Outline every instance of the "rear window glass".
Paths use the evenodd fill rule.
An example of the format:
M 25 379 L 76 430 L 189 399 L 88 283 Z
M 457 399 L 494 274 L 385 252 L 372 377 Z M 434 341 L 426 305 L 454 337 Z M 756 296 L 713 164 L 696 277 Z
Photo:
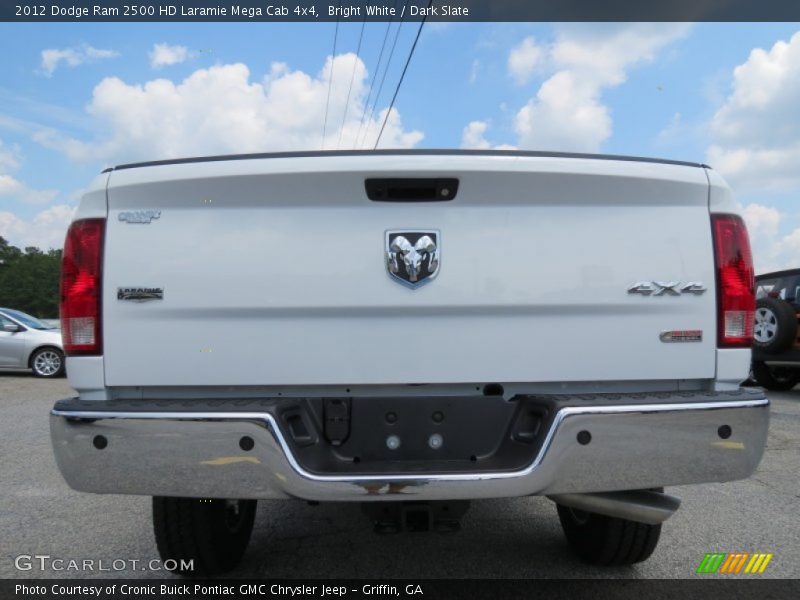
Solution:
M 756 298 L 759 299 L 770 296 L 769 292 L 774 289 L 775 285 L 773 281 L 768 281 L 770 282 L 758 283 L 756 291 Z
M 756 295 L 757 299 L 768 297 L 778 298 L 789 301 L 796 301 L 800 295 L 800 275 L 793 275 L 779 278 L 758 280 L 756 283 Z

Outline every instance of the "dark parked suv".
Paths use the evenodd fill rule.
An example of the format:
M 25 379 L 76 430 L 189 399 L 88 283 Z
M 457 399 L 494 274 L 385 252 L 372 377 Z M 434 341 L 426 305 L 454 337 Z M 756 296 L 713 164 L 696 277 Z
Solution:
M 793 388 L 800 380 L 800 341 L 798 337 L 798 318 L 800 311 L 800 268 L 759 275 L 756 279 L 756 303 L 752 374 L 758 384 L 770 390 L 787 390 Z

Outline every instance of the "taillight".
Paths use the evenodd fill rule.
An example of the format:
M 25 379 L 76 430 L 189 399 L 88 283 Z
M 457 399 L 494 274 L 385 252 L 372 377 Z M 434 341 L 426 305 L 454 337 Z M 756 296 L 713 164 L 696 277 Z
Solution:
M 714 242 L 718 304 L 718 347 L 749 347 L 752 342 L 755 304 L 754 281 L 754 271 L 747 229 L 741 218 L 737 215 L 720 214 L 711 216 Z
M 86 219 L 73 222 L 68 230 L 63 251 L 61 278 L 61 295 L 60 312 L 64 350 L 67 355 L 102 355 L 101 302 L 101 278 L 103 243 L 105 224 L 105 219 Z

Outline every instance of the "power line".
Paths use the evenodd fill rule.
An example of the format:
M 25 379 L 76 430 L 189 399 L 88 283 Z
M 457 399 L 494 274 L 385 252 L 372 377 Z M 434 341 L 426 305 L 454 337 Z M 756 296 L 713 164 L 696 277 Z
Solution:
M 343 117 L 338 140 L 337 143 L 337 148 L 338 150 L 341 143 L 344 128 L 349 107 L 349 102 L 351 95 L 356 67 L 358 63 L 366 22 L 366 18 L 362 23 L 357 46 L 356 53 L 353 64 L 350 83 L 348 90 L 345 106 Z
M 381 137 L 398 94 L 417 44 L 423 27 L 427 18 L 428 11 L 427 11 L 421 22 L 401 75 L 397 85 L 391 102 L 385 114 L 384 119 L 373 149 L 377 149 Z M 428 7 L 429 9 L 431 7 L 433 0 L 429 0 Z
M 321 149 L 324 150 L 329 106 L 333 76 L 333 72 L 335 63 L 339 23 L 339 17 L 337 12 L 337 16 L 333 44 L 331 67 L 329 78 L 329 84 L 328 86 L 323 128 Z M 341 9 L 341 0 L 340 0 L 339 6 Z
M 393 20 L 393 15 L 391 15 L 387 25 L 378 58 L 370 85 L 367 97 L 363 109 L 358 131 L 356 137 L 356 145 L 358 145 L 358 139 L 360 138 L 362 130 L 374 87 L 381 64 L 388 36 Z M 395 0 L 394 6 L 395 10 L 397 6 L 397 0 Z
M 369 132 L 369 123 L 372 119 L 389 69 L 403 23 L 401 19 L 398 23 L 393 42 L 379 86 L 378 91 L 373 102 L 369 117 L 367 119 L 367 126 L 364 132 L 364 138 L 359 146 L 363 146 Z M 406 0 L 405 4 L 404 13 L 407 7 L 410 0 Z

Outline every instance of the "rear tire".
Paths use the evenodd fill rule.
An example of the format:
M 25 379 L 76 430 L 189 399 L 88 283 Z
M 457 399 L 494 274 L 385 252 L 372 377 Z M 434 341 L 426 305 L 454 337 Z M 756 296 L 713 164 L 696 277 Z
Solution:
M 564 532 L 571 549 L 585 562 L 596 565 L 609 566 L 631 565 L 645 560 L 651 556 L 659 540 L 662 524 L 652 525 L 578 510 L 557 504 L 558 515 Z
M 752 366 L 753 375 L 757 383 L 768 390 L 773 391 L 787 391 L 793 389 L 800 381 L 800 371 L 786 367 L 771 367 L 762 362 L 754 362 Z
M 253 527 L 257 500 L 233 500 L 153 497 L 153 521 L 157 548 L 164 567 L 173 572 L 185 575 L 214 575 L 229 572 L 239 564 L 249 542 Z M 187 561 L 194 561 L 190 569 Z M 166 563 L 171 558 L 175 563 Z

